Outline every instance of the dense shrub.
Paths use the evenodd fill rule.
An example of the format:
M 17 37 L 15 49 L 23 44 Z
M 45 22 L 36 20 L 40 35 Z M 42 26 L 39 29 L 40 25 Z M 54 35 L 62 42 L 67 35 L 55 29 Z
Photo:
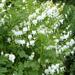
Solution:
M 56 3 L 51 2 L 53 1 L 48 1 L 40 2 L 36 0 L 1 0 L 0 3 L 0 75 L 63 75 L 64 73 L 64 67 L 63 60 L 64 62 L 64 57 L 75 50 L 74 43 L 75 45 L 74 37 L 75 39 L 74 28 L 75 30 L 74 21 L 75 17 L 74 16 L 75 12 L 72 11 L 75 9 L 74 6 L 70 5 L 65 5 L 65 3 L 60 3 L 62 2 Z M 73 70 L 70 71 L 73 72 Z M 65 62 L 66 64 L 66 61 Z M 67 67 L 66 68 L 67 70 Z

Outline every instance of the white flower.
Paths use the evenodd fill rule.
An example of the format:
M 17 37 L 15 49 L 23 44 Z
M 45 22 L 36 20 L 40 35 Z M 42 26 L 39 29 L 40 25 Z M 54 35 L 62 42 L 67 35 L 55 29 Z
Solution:
M 69 42 L 66 42 L 66 45 L 69 46 Z
M 2 0 L 2 4 L 3 3 L 7 0 Z
M 51 75 L 54 75 L 55 71 L 56 70 L 52 68 L 52 66 L 48 68 Z
M 3 8 L 4 6 L 4 4 L 2 3 L 0 3 L 0 8 Z
M 25 40 L 21 40 L 17 39 L 16 38 L 15 43 L 18 44 L 24 45 L 25 44 Z
M 60 36 L 60 40 L 63 40 L 68 38 L 70 34 L 69 31 L 66 35 Z
M 27 42 L 26 45 L 29 49 L 29 42 Z
M 64 21 L 64 20 L 65 19 L 60 19 L 62 20 L 59 20 L 62 25 Z
M 23 1 L 24 4 L 25 2 L 25 0 L 21 0 Z
M 50 45 L 46 47 L 46 50 L 49 50 L 53 48 L 56 48 L 56 46 Z
M 8 57 L 10 55 L 7 53 L 6 52 L 5 57 Z
M 4 24 L 5 23 L 4 18 L 1 18 L 0 22 L 2 22 Z
M 28 39 L 31 40 L 32 39 L 32 35 L 28 35 Z
M 64 35 L 66 32 L 67 31 L 63 31 Z
M 26 7 L 22 7 L 23 11 L 25 8 Z
M 64 67 L 60 67 L 60 71 L 62 72 L 66 69 Z
M 42 15 L 41 15 L 43 19 L 46 17 L 46 13 L 44 12 L 42 12 Z
M 35 0 L 33 1 L 33 5 L 34 4 L 38 2 Z
M 52 9 L 48 8 L 46 11 L 47 16 L 51 16 L 52 14 Z
M 74 54 L 74 51 L 71 51 L 71 54 Z
M 41 9 L 37 9 L 34 11 L 38 14 L 39 14 L 39 10 Z
M 32 15 L 34 19 L 36 17 L 36 13 L 34 13 Z
M 54 23 L 53 29 L 55 29 L 56 30 L 59 26 L 60 25 L 56 23 L 55 25 Z
M 42 14 L 38 16 L 37 15 L 37 19 L 36 17 L 37 21 L 41 21 L 45 19 L 46 15 L 45 11 L 44 13 L 43 11 Z
M 44 69 L 46 70 L 44 71 L 46 75 L 50 74 L 49 73 L 49 70 L 48 69 Z
M 29 57 L 29 60 L 33 60 L 34 56 L 35 53 L 33 51 L 32 53 Z
M 1 55 L 5 54 L 3 53 L 5 52 L 1 51 Z
M 14 62 L 15 58 L 16 58 L 14 54 L 9 54 L 9 60 L 12 62 Z
M 43 72 L 42 75 L 45 75 Z
M 43 19 L 42 16 L 38 16 L 37 19 L 39 21 L 41 21 Z
M 52 13 L 53 17 L 58 17 L 59 13 L 59 12 L 56 6 L 52 8 Z
M 34 36 L 36 33 L 36 31 L 33 30 L 32 33 Z
M 54 64 L 56 65 L 52 64 L 52 65 L 47 67 L 49 68 L 44 70 L 46 71 L 44 71 L 46 75 L 50 74 L 53 75 L 54 75 L 55 72 L 59 73 L 59 64 Z
M 38 60 L 38 63 L 40 63 L 41 59 L 40 61 L 40 57 Z
M 70 28 L 70 25 L 69 25 L 65 28 L 68 29 Z
M 33 56 L 29 56 L 29 60 L 33 60 Z
M 48 28 L 43 26 L 40 26 L 37 30 L 37 32 L 42 34 L 46 34 L 48 30 Z
M 33 17 L 33 15 L 29 15 L 28 19 L 31 20 Z
M 33 55 L 36 53 L 32 52 L 32 56 Z
M 15 73 L 12 74 L 15 75 Z
M 69 45 L 71 46 L 75 44 L 75 43 L 74 39 L 71 39 Z
M 50 61 L 47 59 L 44 61 L 47 63 Z
M 53 40 L 57 43 L 59 42 L 59 39 L 57 39 Z
M 12 38 L 8 38 L 7 40 L 10 44 L 11 39 Z
M 8 7 L 10 8 L 12 5 L 11 3 Z
M 66 49 L 70 46 L 65 45 L 61 48 L 63 52 L 64 49 Z
M 36 13 L 32 13 L 34 14 L 29 15 L 28 19 L 31 20 L 36 17 Z
M 30 43 L 30 45 L 34 46 L 35 40 L 31 40 Z
M 27 26 L 26 28 L 25 26 L 23 29 L 23 32 L 27 32 L 28 30 Z
M 13 30 L 11 31 L 15 34 L 14 35 L 18 36 L 23 34 L 23 32 L 21 31 L 17 31 Z
M 37 20 L 32 20 L 32 22 L 35 26 L 37 24 Z

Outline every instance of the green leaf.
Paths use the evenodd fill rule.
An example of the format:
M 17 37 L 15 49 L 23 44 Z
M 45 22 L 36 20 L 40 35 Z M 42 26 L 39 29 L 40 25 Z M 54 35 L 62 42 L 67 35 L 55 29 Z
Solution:
M 4 65 L 8 63 L 8 59 L 2 56 L 0 56 L 0 65 Z
M 39 66 L 40 67 L 38 63 L 35 61 L 26 61 L 28 62 L 24 62 L 24 67 L 27 68 L 32 68 L 34 70 L 39 70 Z
M 6 74 L 0 73 L 0 75 L 4 75 Z
M 7 68 L 0 67 L 0 73 L 4 73 L 8 72 L 7 69 Z
M 31 71 L 30 70 L 29 75 L 38 75 L 38 71 Z
M 26 57 L 27 58 L 28 57 L 25 52 L 26 51 L 21 50 L 19 51 L 18 52 L 18 53 L 21 58 Z

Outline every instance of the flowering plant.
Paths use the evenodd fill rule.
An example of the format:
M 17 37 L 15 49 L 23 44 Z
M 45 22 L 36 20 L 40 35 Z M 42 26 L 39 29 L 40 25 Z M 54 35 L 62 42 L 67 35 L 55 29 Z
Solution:
M 1 0 L 0 5 L 0 54 L 0 75 L 63 75 L 64 69 L 63 60 L 66 55 L 73 52 L 75 49 L 74 45 L 75 43 L 74 38 L 72 38 L 74 30 L 72 32 L 71 26 L 75 26 L 70 24 L 73 22 L 70 23 L 68 20 L 68 16 L 69 17 L 72 10 L 70 6 L 69 5 L 67 10 L 66 7 L 65 3 L 58 3 L 54 4 L 52 1 L 48 1 L 44 2 L 41 3 L 35 0 Z M 71 50 L 72 48 L 72 52 Z

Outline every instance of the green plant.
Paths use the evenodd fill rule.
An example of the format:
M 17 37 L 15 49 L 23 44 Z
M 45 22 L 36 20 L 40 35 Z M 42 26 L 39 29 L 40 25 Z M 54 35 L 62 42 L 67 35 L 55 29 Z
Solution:
M 71 48 L 73 52 L 74 44 L 74 37 L 72 33 L 75 31 L 71 29 L 71 28 L 72 25 L 74 29 L 74 21 L 73 16 L 71 16 L 73 6 L 65 5 L 65 3 L 60 3 L 60 2 L 55 4 L 51 1 L 46 1 L 41 3 L 35 0 L 2 0 L 0 4 L 0 54 L 0 75 L 46 75 L 63 75 L 64 69 L 64 63 L 63 65 L 64 56 L 71 52 Z M 68 10 L 67 8 L 68 6 Z M 74 16 L 74 13 L 73 14 Z

